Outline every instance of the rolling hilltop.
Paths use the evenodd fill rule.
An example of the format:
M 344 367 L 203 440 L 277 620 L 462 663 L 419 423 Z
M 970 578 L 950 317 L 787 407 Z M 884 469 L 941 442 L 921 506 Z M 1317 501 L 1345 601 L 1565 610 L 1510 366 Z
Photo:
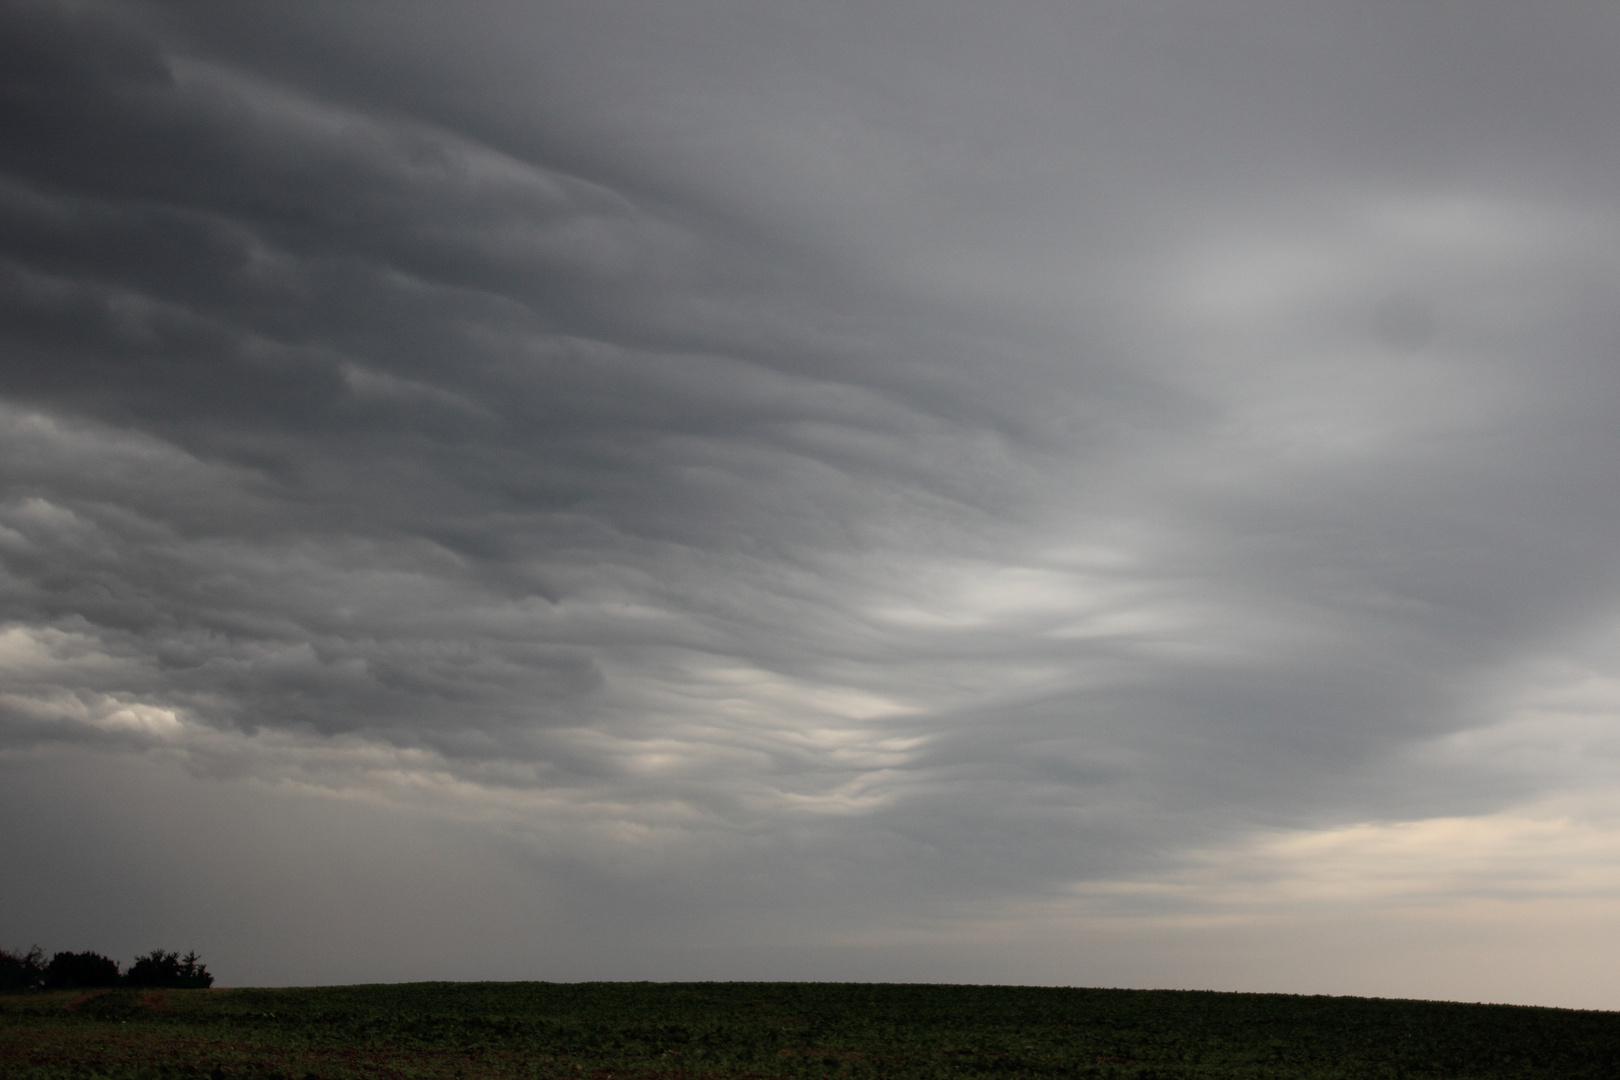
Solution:
M 1620 1075 L 1620 1013 L 1397 1000 L 1203 992 L 931 985 L 779 983 L 427 983 L 304 989 L 162 990 L 114 989 L 0 995 L 0 1076 L 7 1078 L 225 1076 L 263 1078 L 549 1077 L 638 1078 L 848 1077 L 1147 1078 L 1526 1078 L 1612 1080 Z

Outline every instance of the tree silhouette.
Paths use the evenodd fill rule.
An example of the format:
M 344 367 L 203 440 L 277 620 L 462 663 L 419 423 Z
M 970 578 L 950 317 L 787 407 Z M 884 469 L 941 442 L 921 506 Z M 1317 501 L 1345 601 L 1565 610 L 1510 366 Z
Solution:
M 49 989 L 111 987 L 119 982 L 119 966 L 115 961 L 94 952 L 71 953 L 61 952 L 55 954 L 44 970 L 43 985 Z
M 46 967 L 43 951 L 36 945 L 26 952 L 20 950 L 13 952 L 0 949 L 0 990 L 20 990 L 37 988 L 43 984 Z
M 159 949 L 138 958 L 121 975 L 118 963 L 95 952 L 57 952 L 46 964 L 44 952 L 36 945 L 26 952 L 0 949 L 0 992 L 45 989 L 89 989 L 119 986 L 182 989 L 211 987 L 215 979 L 194 950 L 182 956 L 176 952 Z
M 167 952 L 161 949 L 136 959 L 124 977 L 125 984 L 132 986 L 180 988 L 206 988 L 212 985 L 213 978 L 194 951 L 181 958 L 176 952 Z

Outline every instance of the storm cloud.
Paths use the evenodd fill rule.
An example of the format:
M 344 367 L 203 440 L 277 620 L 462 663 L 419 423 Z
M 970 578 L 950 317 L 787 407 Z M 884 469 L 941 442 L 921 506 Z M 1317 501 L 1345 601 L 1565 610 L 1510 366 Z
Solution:
M 1585 932 L 1615 932 L 1612 838 L 1620 601 L 1620 391 L 1614 51 L 1620 19 L 1609 5 L 1141 5 L 177 4 L 6 5 L 0 39 L 0 741 L 8 860 L 49 867 L 0 902 L 7 934 L 125 952 L 186 932 L 228 983 L 453 976 L 941 978 L 1467 995 L 1466 985 L 1401 965 L 1414 926 L 1476 926 L 1487 903 L 1499 941 L 1445 961 L 1500 999 L 1615 1005 L 1539 935 L 1580 904 Z M 129 902 L 79 902 L 99 863 L 118 866 Z M 1502 959 L 1531 939 L 1553 967 L 1511 982 Z M 1384 942 L 1386 968 L 1362 968 L 1363 936 Z

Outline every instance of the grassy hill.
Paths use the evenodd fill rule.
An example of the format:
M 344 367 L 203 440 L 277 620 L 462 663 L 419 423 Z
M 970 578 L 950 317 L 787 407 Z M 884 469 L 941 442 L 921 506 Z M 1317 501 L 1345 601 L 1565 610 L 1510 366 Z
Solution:
M 850 1078 L 1299 1078 L 1526 1078 L 1612 1080 L 1620 1077 L 1620 1013 L 1376 999 L 1198 992 L 920 985 L 704 983 L 666 984 L 429 983 L 309 989 L 38 992 L 0 996 L 0 1078 L 221 1076 L 266 1078 L 553 1077 L 576 1080 L 777 1077 Z

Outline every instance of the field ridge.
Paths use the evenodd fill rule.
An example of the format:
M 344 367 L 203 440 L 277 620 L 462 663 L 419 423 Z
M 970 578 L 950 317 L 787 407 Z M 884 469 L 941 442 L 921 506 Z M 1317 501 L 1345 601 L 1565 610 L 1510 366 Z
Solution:
M 1620 1013 L 1524 1006 L 1367 998 L 1194 991 L 869 983 L 669 983 L 428 982 L 308 988 L 23 993 L 0 996 L 0 1078 L 21 1080 L 93 1076 L 124 1080 L 170 1077 L 243 1077 L 258 1080 L 422 1080 L 526 1077 L 583 1080 L 748 1080 L 752 1078 L 911 1078 L 1207 1080 L 1452 1080 L 1613 1080 L 1620 1075 Z

